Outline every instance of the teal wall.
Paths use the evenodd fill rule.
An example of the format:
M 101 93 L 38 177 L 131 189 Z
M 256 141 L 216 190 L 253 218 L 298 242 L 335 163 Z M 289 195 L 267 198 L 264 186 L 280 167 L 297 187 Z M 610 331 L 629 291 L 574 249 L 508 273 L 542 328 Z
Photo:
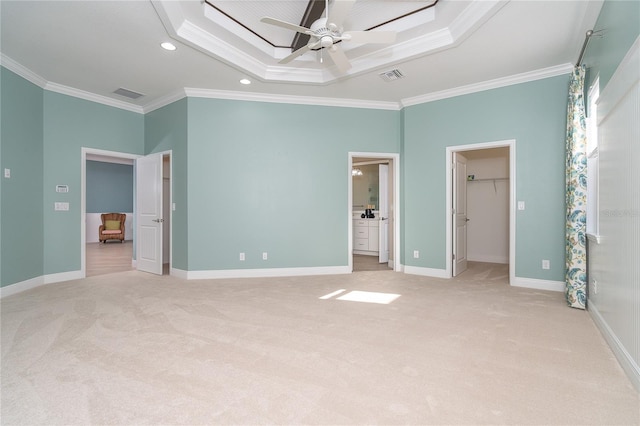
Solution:
M 403 172 L 404 210 L 404 265 L 440 269 L 446 269 L 446 218 L 445 213 L 446 147 L 516 139 L 516 198 L 526 203 L 526 210 L 518 212 L 516 219 L 516 277 L 564 281 L 564 147 L 568 85 L 568 76 L 561 76 L 408 107 L 404 111 Z M 541 270 L 541 259 L 550 259 L 551 270 Z M 405 254 L 420 250 L 419 260 Z
M 601 90 L 605 87 L 621 61 L 638 36 L 640 28 L 640 1 L 636 0 L 625 1 L 621 0 L 605 1 L 593 30 L 603 30 L 602 36 L 594 36 L 590 40 L 582 62 L 587 67 L 588 73 L 586 88 L 590 87 L 595 78 L 599 76 Z
M 187 99 L 182 99 L 169 105 L 146 114 L 144 118 L 145 133 L 144 150 L 145 154 L 159 153 L 171 150 L 172 154 L 172 172 L 171 181 L 173 202 L 176 206 L 176 210 L 172 212 L 172 267 L 177 269 L 188 270 L 187 231 L 188 227 L 187 218 L 187 197 L 188 193 L 187 166 Z
M 136 154 L 143 154 L 144 146 L 144 115 L 48 91 L 44 91 L 44 165 L 43 169 L 44 195 L 44 275 L 80 270 L 80 255 L 81 221 L 80 217 L 81 153 L 82 147 Z M 70 211 L 54 211 L 53 206 L 56 201 L 70 202 Z M 56 184 L 64 184 L 69 186 L 69 192 L 65 194 L 55 193 Z
M 11 171 L 11 178 L 1 177 L 0 231 L 1 235 L 0 286 L 3 286 L 41 276 L 43 272 L 43 157 L 43 90 L 4 68 L 1 68 L 0 101 L 2 105 L 0 143 L 1 171 L 8 167 Z
M 400 148 L 400 112 L 394 111 L 189 98 L 188 103 L 188 180 L 189 184 L 188 233 L 189 270 L 223 270 L 227 269 L 340 266 L 348 264 L 348 180 L 348 151 L 357 151 L 398 153 Z M 246 262 L 239 261 L 239 252 L 246 252 Z M 261 260 L 261 252 L 269 252 L 268 261 Z
M 121 164 L 87 160 L 86 165 L 86 213 L 93 213 L 122 212 L 133 212 L 133 188 L 134 184 L 133 165 Z

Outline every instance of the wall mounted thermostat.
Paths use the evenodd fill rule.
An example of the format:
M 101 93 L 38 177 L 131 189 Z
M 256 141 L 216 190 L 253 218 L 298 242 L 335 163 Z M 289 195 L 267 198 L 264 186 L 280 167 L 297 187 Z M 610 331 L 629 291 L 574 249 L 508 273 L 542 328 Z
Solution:
M 59 193 L 67 193 L 69 192 L 69 188 L 68 185 L 56 185 L 56 192 Z

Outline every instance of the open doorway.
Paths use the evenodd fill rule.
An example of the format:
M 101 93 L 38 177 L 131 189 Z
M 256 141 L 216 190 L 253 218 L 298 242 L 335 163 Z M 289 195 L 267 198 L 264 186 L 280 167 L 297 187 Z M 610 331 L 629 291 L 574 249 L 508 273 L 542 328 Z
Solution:
M 447 239 L 446 243 L 447 257 L 447 276 L 451 277 L 482 271 L 508 271 L 503 275 L 508 276 L 509 285 L 515 280 L 515 140 L 451 147 L 447 147 Z
M 81 163 L 81 277 L 138 269 L 136 260 L 137 256 L 137 222 L 136 183 L 138 179 L 138 169 L 135 161 L 143 156 L 132 154 L 86 148 L 82 148 Z M 97 236 L 98 228 L 101 222 L 100 216 L 102 212 L 93 210 L 102 210 L 88 205 L 92 203 L 88 191 L 93 190 L 87 186 L 87 172 L 91 176 L 93 164 L 104 164 L 127 165 L 132 168 L 133 179 L 130 183 L 130 189 L 133 195 L 131 212 L 119 212 L 127 215 L 125 222 L 125 238 L 123 243 L 99 243 Z M 161 171 L 153 185 L 158 191 L 147 188 L 151 192 L 157 192 L 161 194 L 161 213 L 159 214 L 161 249 L 159 257 L 161 274 L 170 274 L 171 264 L 171 213 L 172 209 L 171 178 L 171 151 L 159 154 L 161 161 Z M 92 270 L 88 271 L 88 263 Z
M 81 273 L 83 277 L 126 271 L 134 269 L 135 237 L 134 217 L 135 209 L 134 199 L 135 171 L 134 163 L 137 155 L 95 149 L 83 148 L 81 162 Z M 99 241 L 98 230 L 102 224 L 101 213 L 119 213 L 125 215 L 123 240 L 114 239 Z
M 398 211 L 399 197 L 398 154 L 374 153 L 349 153 L 349 183 L 348 187 L 349 199 L 348 209 L 349 219 L 349 266 L 352 272 L 395 270 L 399 269 L 399 240 L 399 230 Z

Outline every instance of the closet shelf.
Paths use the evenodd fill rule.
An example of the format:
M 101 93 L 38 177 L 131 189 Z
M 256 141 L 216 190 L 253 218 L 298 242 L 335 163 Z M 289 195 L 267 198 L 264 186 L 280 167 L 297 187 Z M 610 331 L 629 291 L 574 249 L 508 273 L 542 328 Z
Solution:
M 477 179 L 467 180 L 467 182 L 474 182 L 491 181 L 500 181 L 509 180 L 509 178 L 480 178 L 482 179 Z
M 497 190 L 496 181 L 507 181 L 510 179 L 508 178 L 481 178 L 479 179 L 475 179 L 467 180 L 467 182 L 493 182 L 494 190 L 497 195 Z

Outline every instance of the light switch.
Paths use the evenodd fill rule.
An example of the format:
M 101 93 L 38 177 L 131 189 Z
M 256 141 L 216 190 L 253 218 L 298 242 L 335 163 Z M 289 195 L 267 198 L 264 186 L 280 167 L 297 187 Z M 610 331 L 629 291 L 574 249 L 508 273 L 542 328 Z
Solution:
M 518 206 L 518 210 L 525 210 L 525 202 L 523 201 L 518 201 L 517 208 Z
M 172 203 L 172 210 L 175 211 L 176 209 L 176 203 Z
M 57 211 L 68 211 L 69 209 L 69 203 L 67 202 L 55 202 L 54 206 L 54 210 Z

